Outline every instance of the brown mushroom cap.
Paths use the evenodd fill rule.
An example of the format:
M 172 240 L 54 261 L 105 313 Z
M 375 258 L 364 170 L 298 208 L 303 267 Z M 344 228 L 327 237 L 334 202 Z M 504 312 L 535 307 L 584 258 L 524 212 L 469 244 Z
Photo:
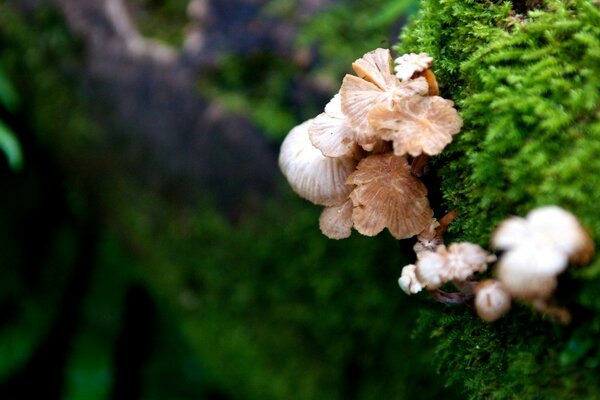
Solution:
M 391 104 L 380 103 L 372 108 L 368 113 L 368 121 L 382 139 L 393 141 L 395 155 L 409 154 L 414 157 L 424 153 L 430 155 L 439 154 L 452 140 L 452 135 L 457 134 L 462 126 L 462 120 L 453 106 L 453 102 L 437 96 L 426 97 L 418 96 L 410 96 L 395 101 Z
M 323 210 L 319 219 L 319 227 L 324 235 L 331 239 L 341 239 L 348 238 L 351 234 L 351 230 L 353 225 L 352 214 L 353 205 L 350 199 L 349 199 L 339 206 L 328 207 Z
M 309 129 L 309 136 L 313 145 L 322 152 L 324 156 L 329 157 L 351 156 L 357 152 L 357 146 L 354 132 L 346 116 L 342 113 L 341 106 L 340 95 L 336 94 L 325 107 L 325 111 L 315 118 Z
M 392 235 L 399 240 L 411 237 L 421 232 L 430 224 L 433 214 L 426 196 L 427 190 L 421 181 L 411 175 L 409 165 L 404 157 L 398 157 L 388 153 L 386 154 L 372 155 L 362 160 L 358 165 L 356 171 L 349 176 L 346 182 L 353 185 L 357 185 L 350 195 L 354 206 L 352 217 L 355 229 L 365 236 L 374 236 L 387 227 Z
M 286 177 L 292 188 L 298 195 L 316 204 L 328 206 L 338 205 L 345 201 L 353 187 L 345 183 L 346 179 L 355 169 L 356 161 L 351 157 L 328 158 L 312 145 L 308 135 L 308 129 L 313 120 L 309 120 L 292 129 L 282 143 L 279 158 L 279 165 L 281 170 Z

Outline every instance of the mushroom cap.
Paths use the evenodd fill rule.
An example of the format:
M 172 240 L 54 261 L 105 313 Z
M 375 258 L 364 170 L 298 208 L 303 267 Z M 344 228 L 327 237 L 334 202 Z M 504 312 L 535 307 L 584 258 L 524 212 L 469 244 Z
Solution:
M 352 66 L 358 77 L 362 78 L 376 85 L 382 90 L 386 90 L 393 87 L 397 80 L 396 76 L 392 74 L 392 58 L 389 50 L 387 49 L 378 48 L 365 54 L 362 58 L 356 60 L 352 65 Z
M 416 95 L 402 98 L 390 103 L 380 103 L 370 109 L 368 116 L 369 123 L 382 139 L 393 141 L 395 155 L 409 154 L 414 157 L 424 153 L 430 155 L 439 154 L 452 140 L 452 136 L 458 133 L 462 126 L 462 120 L 453 106 L 453 102 L 437 96 L 424 97 Z
M 427 82 L 424 78 L 420 78 L 406 82 L 400 82 L 392 75 L 395 83 L 385 91 L 373 83 L 352 75 L 346 75 L 343 80 L 340 91 L 342 112 L 346 115 L 351 126 L 355 132 L 357 142 L 367 151 L 371 151 L 376 143 L 381 140 L 370 123 L 368 116 L 371 109 L 380 104 L 389 104 L 405 97 L 426 94 L 428 90 L 428 86 Z
M 325 208 L 322 212 L 319 219 L 319 225 L 320 229 L 324 235 L 331 239 L 341 239 L 348 238 L 351 234 L 351 230 L 353 225 L 352 216 L 352 202 L 348 199 L 343 204 Z
M 490 279 L 480 282 L 475 288 L 475 296 L 474 303 L 477 313 L 481 319 L 488 322 L 492 322 L 500 318 L 510 310 L 511 304 L 511 297 L 506 287 L 500 282 L 496 280 Z
M 403 267 L 401 274 L 401 276 L 398 281 L 400 287 L 405 293 L 409 295 L 418 293 L 423 289 L 423 285 L 419 281 L 416 275 L 416 265 L 410 264 Z
M 395 59 L 396 66 L 394 68 L 397 78 L 403 81 L 408 80 L 416 74 L 420 73 L 430 68 L 433 62 L 433 58 L 426 53 L 421 53 L 417 54 L 413 53 L 405 54 Z
M 398 239 L 403 239 L 411 237 L 423 231 L 431 221 L 433 214 L 426 196 L 427 190 L 423 183 L 411 174 L 409 165 L 404 157 L 397 157 L 390 153 L 368 156 L 358 164 L 356 171 L 349 176 L 346 182 L 356 186 L 350 195 L 354 207 L 352 217 L 355 229 L 362 234 L 368 236 L 374 236 L 387 227 L 391 234 Z
M 313 146 L 320 150 L 325 157 L 334 157 L 351 156 L 357 152 L 357 146 L 354 132 L 346 116 L 342 113 L 341 106 L 340 95 L 336 94 L 325 107 L 325 112 L 318 115 L 310 126 L 309 131 L 309 136 Z
M 561 251 L 574 261 L 586 263 L 593 254 L 594 248 L 591 238 L 574 215 L 557 206 L 546 206 L 532 210 L 525 218 L 511 217 L 502 222 L 493 234 L 492 245 L 498 249 L 508 250 L 523 247 L 531 248 L 534 253 L 539 249 L 551 248 Z
M 568 262 L 566 255 L 560 251 L 545 249 L 537 252 L 537 256 L 541 257 L 543 253 L 548 253 L 544 257 L 550 264 L 542 263 L 528 252 L 518 249 L 508 251 L 502 255 L 497 265 L 495 272 L 496 278 L 503 283 L 512 296 L 521 300 L 546 299 L 550 297 L 554 291 L 557 285 L 557 273 L 547 271 L 565 269 Z
M 279 158 L 279 166 L 294 191 L 302 197 L 316 204 L 328 206 L 339 205 L 347 199 L 348 194 L 352 191 L 352 187 L 345 183 L 346 179 L 355 169 L 356 161 L 351 157 L 328 158 L 312 145 L 308 135 L 308 129 L 313 120 L 308 120 L 292 129 L 282 143 Z
M 444 245 L 440 245 L 435 252 L 424 252 L 420 253 L 417 263 L 417 276 L 422 283 L 429 289 L 435 289 L 449 281 L 466 281 L 474 272 L 484 272 L 487 268 L 487 263 L 491 261 L 490 254 L 478 245 L 466 242 L 460 243 L 453 243 L 447 249 Z

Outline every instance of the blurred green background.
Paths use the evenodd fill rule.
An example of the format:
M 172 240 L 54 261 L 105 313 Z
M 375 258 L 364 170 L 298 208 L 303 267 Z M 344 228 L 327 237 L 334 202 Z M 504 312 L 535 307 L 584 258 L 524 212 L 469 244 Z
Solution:
M 442 386 L 427 334 L 412 335 L 425 297 L 409 300 L 396 285 L 409 244 L 399 243 L 386 233 L 372 239 L 355 235 L 344 241 L 327 240 L 317 229 L 320 209 L 294 196 L 275 164 L 280 142 L 294 125 L 317 114 L 336 91 L 351 62 L 373 48 L 394 46 L 403 23 L 418 9 L 415 1 L 239 0 L 1 0 L 0 5 L 0 146 L 5 156 L 0 165 L 0 399 L 428 399 L 457 397 L 455 388 Z

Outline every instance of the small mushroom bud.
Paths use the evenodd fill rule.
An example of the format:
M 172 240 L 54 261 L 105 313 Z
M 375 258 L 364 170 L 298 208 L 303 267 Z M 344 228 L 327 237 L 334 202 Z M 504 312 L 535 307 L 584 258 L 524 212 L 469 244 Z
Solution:
M 416 276 L 416 265 L 410 264 L 402 268 L 401 276 L 398 281 L 400 287 L 405 293 L 409 295 L 419 293 L 423 288 L 423 286 Z
M 492 322 L 500 318 L 508 312 L 511 306 L 511 296 L 501 282 L 492 279 L 480 282 L 475 288 L 475 298 L 474 303 L 477 313 L 481 319 L 488 322 Z
M 331 239 L 341 239 L 348 238 L 351 234 L 353 224 L 352 217 L 352 210 L 353 208 L 351 200 L 347 199 L 343 204 L 338 206 L 328 207 L 323 210 L 319 219 L 319 227 L 324 235 Z

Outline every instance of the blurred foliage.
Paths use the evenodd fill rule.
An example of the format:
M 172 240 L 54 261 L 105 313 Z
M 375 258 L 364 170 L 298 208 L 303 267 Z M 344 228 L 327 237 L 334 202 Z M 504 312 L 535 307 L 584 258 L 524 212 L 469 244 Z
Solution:
M 132 0 L 127 3 L 132 10 L 135 17 L 136 26 L 144 36 L 160 40 L 177 47 L 182 45 L 186 25 L 188 21 L 186 12 L 189 0 Z
M 18 170 L 22 168 L 23 164 L 23 154 L 19 143 L 10 127 L 2 120 L 2 117 L 0 113 L 0 150 L 2 150 L 7 158 L 8 164 L 13 170 Z M 1 68 L 0 70 L 0 107 L 4 107 L 7 112 L 14 112 L 18 106 L 19 100 L 18 96 L 8 78 Z
M 598 158 L 600 138 L 600 10 L 595 1 L 491 2 L 452 0 L 441 1 L 427 0 L 422 2 L 421 11 L 401 37 L 400 51 L 427 52 L 435 57 L 434 69 L 441 84 L 442 95 L 458 103 L 465 123 L 463 130 L 448 152 L 435 161 L 446 207 L 456 209 L 460 217 L 452 227 L 451 234 L 457 240 L 469 240 L 485 246 L 495 225 L 509 214 L 522 214 L 537 206 L 555 203 L 575 213 L 596 239 L 600 238 L 600 216 L 597 205 L 600 200 L 600 162 Z M 557 296 L 560 303 L 568 306 L 575 316 L 569 327 L 561 327 L 521 308 L 494 324 L 486 325 L 462 312 L 442 315 L 432 310 L 422 314 L 423 331 L 444 332 L 437 337 L 437 357 L 446 367 L 442 371 L 450 382 L 463 382 L 470 398 L 519 398 L 536 399 L 559 398 L 600 398 L 599 373 L 600 348 L 596 339 L 600 326 L 599 277 L 600 261 L 597 257 L 588 267 L 565 274 L 561 279 Z
M 21 176 L 12 176 L 0 168 L 0 211 L 2 215 L 0 251 L 0 307 L 5 317 L 0 327 L 0 392 L 4 398 L 32 398 L 43 389 L 45 398 L 92 399 L 113 398 L 142 399 L 308 399 L 453 398 L 453 391 L 441 387 L 432 366 L 428 335 L 411 336 L 420 300 L 408 302 L 395 281 L 405 260 L 401 255 L 404 246 L 387 235 L 371 239 L 356 235 L 345 241 L 329 241 L 318 232 L 318 209 L 291 195 L 279 194 L 235 223 L 214 211 L 209 195 L 195 204 L 182 204 L 167 194 L 154 193 L 121 168 L 107 132 L 94 119 L 90 103 L 79 86 L 83 46 L 74 40 L 59 15 L 50 9 L 39 9 L 26 19 L 3 5 L 0 11 L 0 61 L 24 102 L 14 126 L 29 157 Z M 216 72 L 231 92 L 253 92 L 252 100 L 260 96 L 259 89 L 248 84 L 248 74 L 234 69 Z M 299 73 L 275 57 L 260 61 L 274 73 Z M 287 130 L 297 122 L 294 111 L 270 110 Z M 283 77 L 267 90 L 283 97 Z M 343 37 L 331 37 L 342 44 Z

